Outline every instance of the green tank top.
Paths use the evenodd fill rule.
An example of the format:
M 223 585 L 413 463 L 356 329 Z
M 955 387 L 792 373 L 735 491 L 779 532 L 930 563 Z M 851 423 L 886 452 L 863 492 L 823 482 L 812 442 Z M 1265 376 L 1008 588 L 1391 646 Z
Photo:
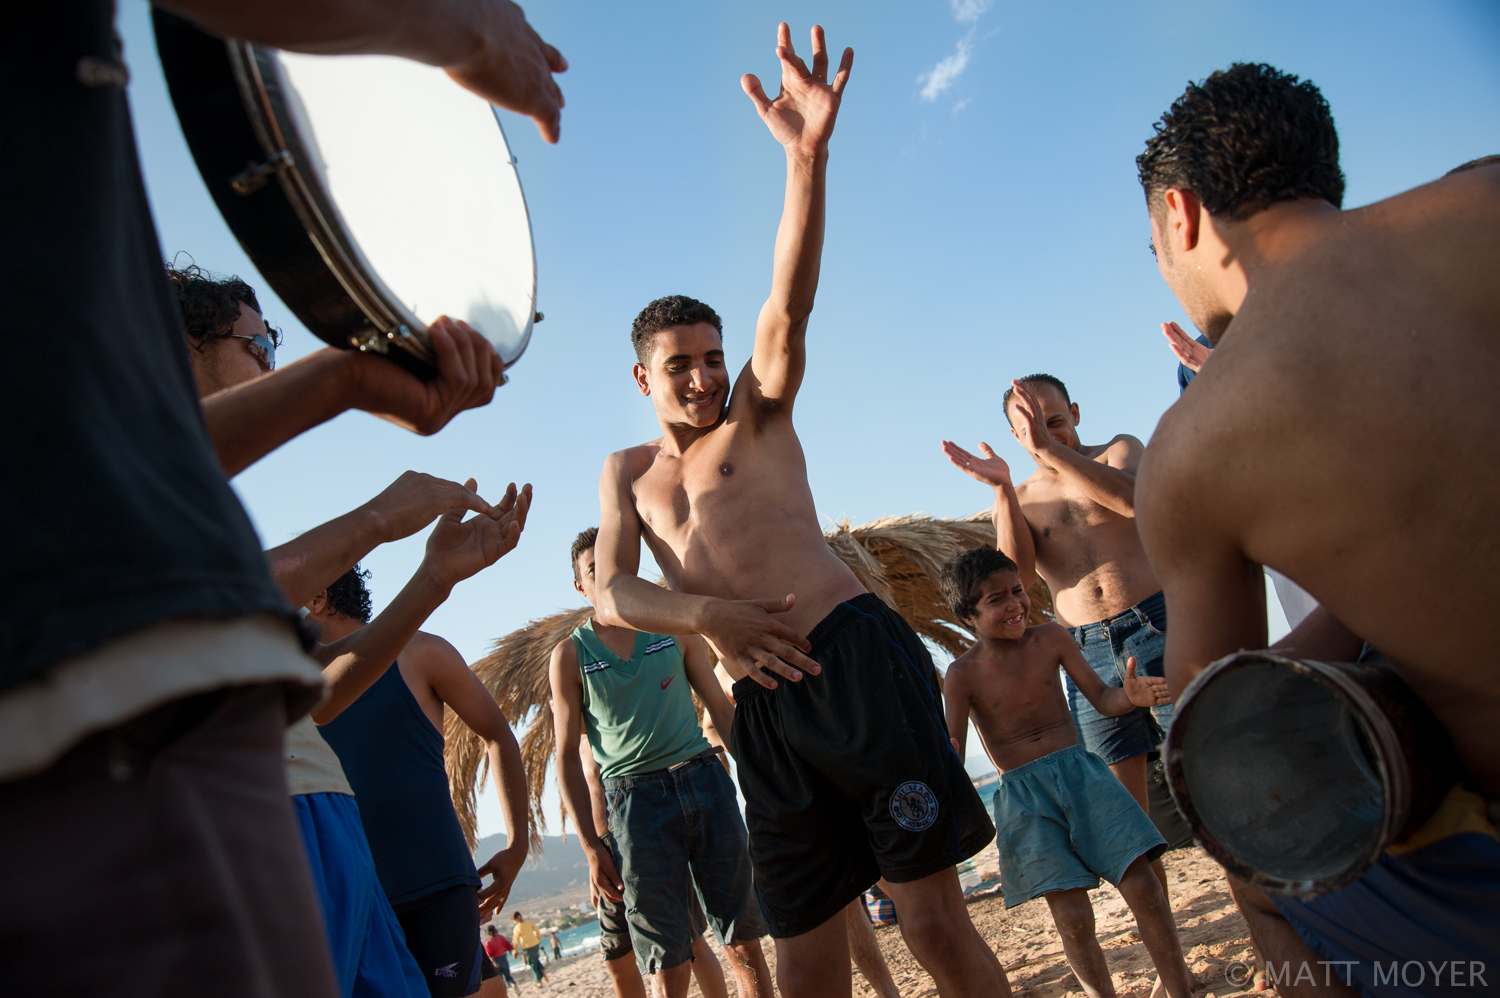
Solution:
M 680 649 L 672 636 L 637 632 L 631 659 L 623 660 L 607 648 L 594 632 L 591 619 L 572 633 L 583 682 L 584 725 L 592 751 L 604 778 L 633 775 L 664 769 L 692 758 L 710 749 L 699 724 Z

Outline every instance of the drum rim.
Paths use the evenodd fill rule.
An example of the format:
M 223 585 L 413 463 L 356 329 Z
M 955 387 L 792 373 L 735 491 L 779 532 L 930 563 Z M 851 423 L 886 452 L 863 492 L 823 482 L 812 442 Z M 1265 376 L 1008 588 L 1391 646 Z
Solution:
M 435 364 L 425 326 L 385 284 L 356 241 L 317 172 L 304 166 L 312 160 L 284 96 L 288 86 L 278 49 L 244 41 L 226 40 L 230 66 L 252 127 L 270 165 L 275 164 L 275 178 L 327 268 L 353 302 L 371 322 L 372 328 L 362 335 L 350 335 L 348 346 L 361 351 L 388 354 L 392 348 L 403 350 L 433 368 Z M 530 343 L 536 316 L 537 269 L 534 232 L 524 188 L 517 172 L 516 179 L 526 223 L 531 263 L 530 303 L 516 356 L 501 363 L 508 369 L 523 356 Z M 512 168 L 517 161 L 498 115 L 491 104 L 491 115 L 504 140 Z
M 1392 771 L 1388 761 L 1404 759 L 1404 751 L 1393 731 L 1370 723 L 1368 719 L 1383 716 L 1374 698 L 1345 676 L 1338 667 L 1318 661 L 1292 659 L 1269 651 L 1242 651 L 1220 658 L 1197 675 L 1178 698 L 1166 737 L 1164 758 L 1168 787 L 1176 805 L 1186 818 L 1198 844 L 1234 876 L 1270 892 L 1304 898 L 1320 896 L 1342 888 L 1362 876 L 1393 841 L 1410 805 L 1410 789 Z M 1213 679 L 1227 671 L 1254 664 L 1270 664 L 1288 668 L 1325 688 L 1343 703 L 1378 752 L 1374 761 L 1384 797 L 1379 829 L 1367 851 L 1338 873 L 1313 880 L 1292 880 L 1255 869 L 1209 832 L 1188 791 L 1182 743 L 1197 697 Z

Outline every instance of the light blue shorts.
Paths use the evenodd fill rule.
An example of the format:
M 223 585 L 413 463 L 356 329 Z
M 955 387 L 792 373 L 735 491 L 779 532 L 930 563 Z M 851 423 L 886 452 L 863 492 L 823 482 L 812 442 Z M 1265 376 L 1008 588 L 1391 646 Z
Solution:
M 318 793 L 291 796 L 324 917 L 325 926 L 343 998 L 429 998 L 427 983 L 406 946 L 405 935 L 379 882 L 354 796 L 336 793 Z
M 1141 807 L 1098 756 L 1075 744 L 1005 772 L 993 798 L 1004 900 L 1007 909 L 1046 894 L 1076 888 L 1097 889 L 1102 878 L 1117 886 L 1128 866 L 1144 854 L 1153 859 L 1165 851 L 1165 841 Z

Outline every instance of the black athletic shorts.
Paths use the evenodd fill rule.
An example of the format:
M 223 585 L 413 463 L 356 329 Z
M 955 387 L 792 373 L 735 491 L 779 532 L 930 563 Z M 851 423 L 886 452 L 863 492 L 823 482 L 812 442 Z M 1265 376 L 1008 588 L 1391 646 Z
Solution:
M 925 646 L 904 619 L 868 592 L 838 606 L 810 633 L 811 655 L 822 667 L 822 673 L 769 690 L 747 678 L 735 683 L 736 709 L 731 741 L 746 807 L 750 851 L 760 902 L 775 938 L 807 933 L 838 913 L 880 877 L 895 883 L 914 881 L 949 868 L 983 848 L 996 834 L 986 809 L 949 741 L 935 670 Z
M 459 884 L 392 907 L 405 934 L 407 946 L 422 973 L 432 998 L 455 998 L 473 994 L 479 990 L 481 979 L 497 975 L 492 966 L 489 973 L 483 973 L 483 966 L 489 963 L 480 941 L 479 918 L 476 886 Z

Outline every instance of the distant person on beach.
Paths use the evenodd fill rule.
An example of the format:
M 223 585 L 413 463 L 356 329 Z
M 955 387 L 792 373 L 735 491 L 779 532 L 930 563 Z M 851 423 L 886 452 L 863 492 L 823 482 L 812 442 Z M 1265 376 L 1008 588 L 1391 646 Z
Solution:
M 1090 998 L 1114 998 L 1111 974 L 1096 935 L 1094 912 L 1088 893 L 1104 879 L 1115 885 L 1135 916 L 1139 933 L 1160 975 L 1152 995 L 1191 998 L 1193 986 L 1166 894 L 1149 863 L 1166 850 L 1165 841 L 1142 809 L 1096 755 L 1081 748 L 1058 674 L 1060 666 L 1101 716 L 1112 717 L 1169 700 L 1166 679 L 1137 675 L 1135 658 L 1127 658 L 1122 686 L 1107 685 L 1093 670 L 1066 629 L 1056 623 L 1027 627 L 1030 601 L 1015 562 L 987 545 L 967 551 L 944 566 L 939 580 L 949 609 L 975 633 L 976 643 L 947 668 L 944 693 L 948 724 L 959 755 L 964 756 L 970 716 L 1001 779 L 993 799 L 1005 906 L 1009 909 L 1038 897 L 1046 898 L 1069 964 Z
M 707 638 L 736 682 L 735 727 L 729 731 L 746 808 L 757 893 L 777 946 L 777 981 L 786 998 L 850 994 L 846 907 L 883 875 L 902 914 L 901 929 L 908 946 L 947 998 L 1009 993 L 1003 970 L 969 919 L 954 865 L 991 841 L 994 829 L 947 737 L 930 653 L 904 619 L 867 591 L 825 543 L 792 413 L 806 366 L 806 336 L 818 283 L 823 240 L 829 143 L 854 56 L 847 48 L 832 79 L 822 27 L 813 27 L 811 69 L 795 54 L 787 25 L 777 27 L 782 90 L 773 100 L 751 74 L 740 80 L 762 120 L 787 154 L 785 199 L 775 247 L 771 290 L 757 321 L 752 355 L 732 387 L 726 366 L 722 321 L 710 306 L 682 295 L 658 299 L 641 310 L 632 326 L 636 385 L 654 406 L 663 437 L 610 455 L 602 469 L 596 625 Z M 639 578 L 641 542 L 649 547 L 670 589 Z
M 400 922 L 410 949 L 434 998 L 472 994 L 497 973 L 485 956 L 479 934 L 480 917 L 502 904 L 525 856 L 528 825 L 524 775 L 519 747 L 504 713 L 455 648 L 437 635 L 415 630 L 383 664 L 372 661 L 364 672 L 373 678 L 355 700 L 333 697 L 313 712 L 323 738 L 335 750 L 357 798 L 359 813 L 382 886 Z M 446 713 L 467 727 L 486 744 L 489 766 L 507 832 L 508 846 L 486 862 L 482 870 L 495 876 L 491 889 L 485 889 L 455 811 L 444 759 Z M 307 604 L 308 619 L 322 626 L 324 641 L 352 641 L 402 607 L 396 601 L 371 623 L 364 574 L 353 568 Z M 441 517 L 428 551 L 441 544 L 440 531 L 459 522 L 461 511 Z M 489 556 L 471 545 L 462 554 L 473 560 Z
M 554 960 L 561 960 L 562 953 L 557 931 L 554 930 L 550 933 L 552 954 Z
M 1012 382 L 1001 400 L 1013 434 L 1037 464 L 1036 472 L 1016 486 L 1007 463 L 982 441 L 978 456 L 947 440 L 941 446 L 953 465 L 993 489 L 997 549 L 1015 561 L 1026 588 L 1040 575 L 1051 589 L 1057 621 L 1067 627 L 1093 670 L 1106 685 L 1121 687 L 1126 660 L 1135 657 L 1139 675 L 1163 677 L 1167 626 L 1165 597 L 1143 546 L 1135 520 L 1135 477 L 1144 446 L 1136 437 L 1122 433 L 1101 444 L 1084 445 L 1077 431 L 1081 412 L 1062 381 L 1050 374 L 1035 374 Z M 1106 717 L 1094 707 L 1071 676 L 1066 681 L 1067 698 L 1085 748 L 1103 760 L 1148 814 L 1147 754 L 1159 747 L 1173 714 L 1170 702 L 1147 708 L 1131 707 L 1120 716 Z M 1152 865 L 1165 890 L 1168 883 L 1159 860 Z
M 1141 464 L 1137 505 L 1143 540 L 1164 587 L 1173 624 L 1168 641 L 1166 674 L 1175 692 L 1220 656 L 1267 645 L 1261 564 L 1277 569 L 1304 587 L 1321 606 L 1277 646 L 1295 657 L 1352 662 L 1365 642 L 1380 650 L 1448 731 L 1466 775 L 1426 826 L 1349 886 L 1312 900 L 1273 896 L 1231 877 L 1235 897 L 1269 966 L 1347 959 L 1351 989 L 1377 994 L 1377 961 L 1478 961 L 1500 967 L 1500 844 L 1494 830 L 1500 796 L 1500 681 L 1484 626 L 1500 599 L 1496 572 L 1494 512 L 1500 505 L 1500 393 L 1494 391 L 1500 356 L 1500 165 L 1476 166 L 1367 207 L 1341 211 L 1344 189 L 1333 114 L 1316 86 L 1264 64 L 1237 64 L 1189 87 L 1159 121 L 1137 161 L 1159 269 L 1192 321 L 1214 344 L 1212 359 L 1162 419 Z M 1277 986 L 1283 994 L 1350 994 L 1335 980 L 1332 987 Z
M 509 987 L 519 989 L 514 979 L 510 968 L 509 953 L 514 951 L 514 946 L 504 934 L 499 933 L 493 923 L 485 926 L 486 937 L 484 941 L 485 952 Z
M 266 554 L 276 583 L 288 597 L 308 601 L 322 594 L 345 618 L 369 622 L 372 603 L 357 569 L 348 569 L 347 559 L 361 557 L 379 543 L 407 536 L 441 515 L 420 569 L 374 625 L 353 638 L 326 630 L 314 654 L 323 663 L 328 695 L 285 733 L 286 778 L 319 899 L 341 992 L 352 993 L 427 995 L 427 981 L 380 881 L 353 790 L 339 759 L 317 728 L 366 692 L 456 583 L 487 567 L 514 547 L 530 498 L 511 489 L 498 507 L 491 507 L 467 487 L 409 471 L 364 507 L 306 532 Z M 167 270 L 182 316 L 198 390 L 218 394 L 259 377 L 274 367 L 275 332 L 264 324 L 254 289 L 236 278 L 217 279 L 196 267 Z M 268 332 L 269 343 L 255 340 L 241 350 L 234 341 Z M 492 514 L 461 522 L 466 508 Z M 516 870 L 524 859 L 524 851 L 508 857 Z
M 126 88 L 130 76 L 110 1 L 29 5 L 8 35 L 0 78 L 6 104 L 7 148 L 30 150 L 0 165 L 8 195 L 0 206 L 8 239 L 0 260 L 9 329 L 49 330 L 51 335 L 9 336 L 3 374 L 0 503 L 0 732 L 0 994 L 152 992 L 326 998 L 341 992 L 282 767 L 283 732 L 322 696 L 322 671 L 304 652 L 293 608 L 273 579 L 250 520 L 226 480 L 287 441 L 353 407 L 377 413 L 421 434 L 437 433 L 457 412 L 489 403 L 504 364 L 483 337 L 435 323 L 438 376 L 426 383 L 380 358 L 342 350 L 320 351 L 252 391 L 200 406 L 143 181 Z M 491 102 L 533 116 L 547 139 L 557 139 L 562 100 L 552 75 L 567 65 L 508 0 L 265 4 L 172 0 L 170 8 L 219 36 L 295 50 L 398 55 L 436 66 Z M 131 913 L 95 944 L 96 960 L 77 961 L 75 935 L 107 882 L 113 900 Z M 107 827 L 108 849 L 89 838 Z
M 541 942 L 540 933 L 533 921 L 524 918 L 520 910 L 512 913 L 514 925 L 514 947 L 523 954 L 523 958 L 533 972 L 535 983 L 542 984 L 546 978 L 541 961 Z
M 744 826 L 733 783 L 700 729 L 693 697 L 695 692 L 723 728 L 731 726 L 734 709 L 719 687 L 700 637 L 645 633 L 591 619 L 553 650 L 549 667 L 557 751 L 557 780 L 563 801 L 573 816 L 589 862 L 592 888 L 603 902 L 621 904 L 640 974 L 658 976 L 657 991 L 673 998 L 687 994 L 696 933 L 689 896 L 695 892 L 722 945 L 735 953 L 731 960 L 741 996 L 771 998 L 771 977 L 759 941 L 767 930 L 756 900 Z M 596 604 L 595 553 L 597 527 L 581 532 L 570 549 L 575 588 L 591 603 Z M 596 814 L 578 749 L 580 738 L 586 736 L 607 799 L 603 822 Z

